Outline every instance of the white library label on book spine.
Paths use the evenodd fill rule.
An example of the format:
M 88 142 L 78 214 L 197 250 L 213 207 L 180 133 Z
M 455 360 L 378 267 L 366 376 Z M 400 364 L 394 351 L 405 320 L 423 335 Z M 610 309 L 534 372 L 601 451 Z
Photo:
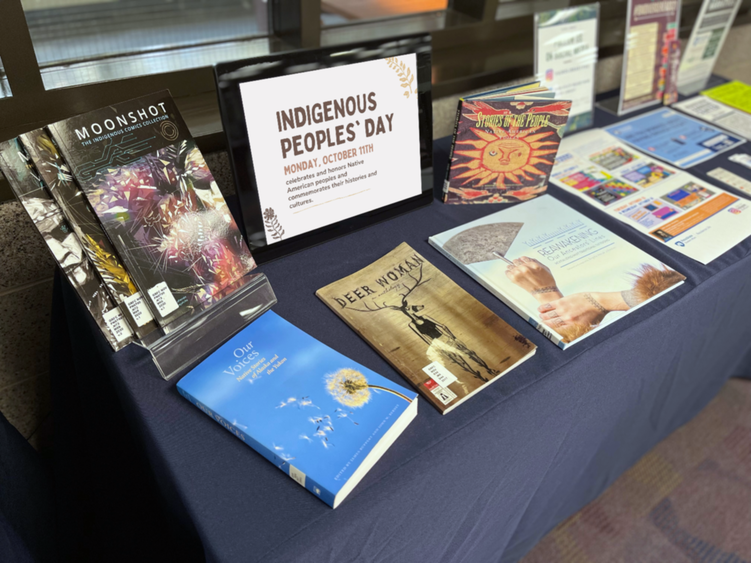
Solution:
M 104 314 L 103 318 L 110 331 L 118 343 L 133 335 L 123 316 L 122 312 L 118 308 L 114 308 Z
M 153 321 L 153 317 L 140 292 L 136 292 L 136 293 L 126 298 L 124 301 L 130 312 L 138 327 L 141 327 Z
M 441 386 L 446 388 L 451 384 L 458 380 L 454 375 L 439 362 L 436 361 L 423 368 L 423 371 L 437 383 Z
M 149 296 L 159 311 L 160 315 L 165 316 L 178 309 L 178 304 L 169 288 L 165 282 L 161 282 L 148 290 Z
M 290 464 L 289 467 L 289 473 L 290 477 L 303 487 L 305 487 L 306 477 L 305 473 L 304 473 Z

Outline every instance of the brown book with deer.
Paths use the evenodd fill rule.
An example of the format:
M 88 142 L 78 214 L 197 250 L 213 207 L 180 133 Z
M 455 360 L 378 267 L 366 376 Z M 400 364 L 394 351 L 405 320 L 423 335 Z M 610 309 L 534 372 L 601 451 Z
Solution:
M 489 384 L 535 354 L 536 346 L 462 289 L 407 244 L 403 243 L 388 254 L 362 270 L 318 290 L 316 295 L 374 348 L 444 415 Z

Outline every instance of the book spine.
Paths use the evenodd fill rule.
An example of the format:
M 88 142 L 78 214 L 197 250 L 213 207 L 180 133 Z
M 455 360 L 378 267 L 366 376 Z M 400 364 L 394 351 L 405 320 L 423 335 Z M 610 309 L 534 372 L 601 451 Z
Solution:
M 125 283 L 113 276 L 113 272 L 128 272 L 120 261 L 119 256 L 101 227 L 83 192 L 71 176 L 71 186 L 75 191 L 75 199 L 68 197 L 72 190 L 68 188 L 68 194 L 63 195 L 60 189 L 52 189 L 51 182 L 42 170 L 43 158 L 33 141 L 35 136 L 45 136 L 46 134 L 36 131 L 19 136 L 19 140 L 39 172 L 39 177 L 47 193 L 54 199 L 79 242 L 90 262 L 101 278 L 108 293 L 114 300 L 132 330 L 138 338 L 142 338 L 157 328 L 150 310 L 137 307 L 147 307 L 144 299 L 127 278 L 127 274 L 123 274 L 126 278 Z M 87 234 L 84 230 L 79 217 L 86 223 L 86 229 L 94 235 L 93 239 L 100 241 L 97 245 L 108 259 L 106 268 L 100 264 L 96 251 L 86 239 Z M 129 308 L 127 303 L 136 301 L 136 310 L 140 313 L 139 317 L 148 319 L 140 325 Z M 60 154 L 60 164 L 66 165 Z M 54 143 L 50 136 L 48 142 Z
M 429 243 L 463 271 L 469 275 L 525 320 L 548 339 L 561 349 L 565 349 L 568 345 L 560 338 L 542 323 L 531 317 L 527 311 L 513 300 L 505 295 L 490 282 L 470 268 L 460 262 L 431 237 L 429 237 Z
M 327 504 L 333 508 L 335 498 L 335 494 L 325 488 L 290 463 L 282 459 L 267 447 L 256 440 L 246 432 L 229 422 L 223 417 L 202 403 L 178 384 L 177 389 L 180 394 L 200 410 L 266 459 L 299 484 L 317 496 Z
M 140 297 L 139 304 L 151 317 L 155 327 L 164 327 L 187 311 L 183 306 L 165 316 L 159 314 L 157 305 L 148 290 L 148 286 L 144 285 L 141 278 L 137 274 L 138 262 L 127 255 L 126 245 L 115 240 L 112 234 L 97 215 L 97 221 L 101 226 L 104 233 L 112 248 L 116 249 L 116 253 L 134 284 Z M 59 151 L 61 158 L 67 165 L 73 181 L 81 191 L 88 202 L 88 193 L 84 183 L 76 172 L 72 153 L 72 149 L 63 129 L 56 124 L 51 124 L 46 127 L 49 134 Z M 147 325 L 143 325 L 143 336 L 155 330 Z M 127 309 L 127 304 L 123 302 L 123 307 Z
M 18 138 L 7 143 L 18 143 L 14 146 L 6 143 L 0 144 L 0 166 L 12 190 L 47 246 L 55 261 L 72 286 L 104 336 L 114 351 L 118 351 L 133 341 L 132 331 L 121 311 L 110 297 L 102 280 L 88 258 L 58 206 L 44 188 L 37 171 L 30 161 L 23 162 L 32 175 L 23 186 L 15 182 L 12 171 L 19 166 L 23 146 Z M 62 248 L 64 264 L 54 250 Z M 44 209 L 40 218 L 39 212 L 40 208 Z
M 452 140 L 449 155 L 443 189 L 442 201 L 446 202 L 449 189 L 449 180 L 452 162 L 460 119 L 461 117 L 461 110 L 463 101 L 461 98 L 458 102 L 455 124 L 452 136 Z

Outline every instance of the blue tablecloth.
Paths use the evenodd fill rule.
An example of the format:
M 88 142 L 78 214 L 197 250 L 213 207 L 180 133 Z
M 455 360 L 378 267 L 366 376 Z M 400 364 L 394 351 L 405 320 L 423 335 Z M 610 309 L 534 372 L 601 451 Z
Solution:
M 146 352 L 133 345 L 114 355 L 67 285 L 58 283 L 53 314 L 54 412 L 59 442 L 67 457 L 58 460 L 57 472 L 62 506 L 78 506 L 63 513 L 69 539 L 67 553 L 90 552 L 125 559 L 136 557 L 145 541 L 161 538 L 163 557 L 182 560 L 292 562 L 356 561 L 511 562 L 522 556 L 552 527 L 593 499 L 659 441 L 698 413 L 730 377 L 751 374 L 751 239 L 745 241 L 705 267 L 612 219 L 571 195 L 551 186 L 549 193 L 688 276 L 683 286 L 563 352 L 427 244 L 427 237 L 500 209 L 499 205 L 449 206 L 438 203 L 261 267 L 279 296 L 275 311 L 326 344 L 397 382 L 400 376 L 316 297 L 314 291 L 367 265 L 405 241 L 485 305 L 538 345 L 536 356 L 445 417 L 423 401 L 417 418 L 338 509 L 330 509 L 178 395 L 174 381 L 162 381 Z M 718 165 L 748 177 L 748 173 L 722 155 L 689 171 L 709 181 L 704 173 Z M 447 161 L 448 138 L 435 143 L 436 186 L 440 186 Z M 597 110 L 598 127 L 617 120 Z M 82 522 L 92 533 L 83 541 L 75 536 Z

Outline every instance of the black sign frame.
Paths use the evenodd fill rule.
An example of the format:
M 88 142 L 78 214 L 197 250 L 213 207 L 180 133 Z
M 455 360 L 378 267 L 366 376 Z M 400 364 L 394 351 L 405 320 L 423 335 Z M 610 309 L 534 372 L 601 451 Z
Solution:
M 308 50 L 290 51 L 257 58 L 218 64 L 214 69 L 220 109 L 247 241 L 257 263 L 263 263 L 307 248 L 430 204 L 433 198 L 431 58 L 431 39 L 428 33 Z M 398 56 L 416 53 L 421 179 L 421 194 L 321 227 L 281 241 L 267 241 L 250 143 L 239 85 L 247 82 Z M 263 105 L 267 100 L 258 100 Z

